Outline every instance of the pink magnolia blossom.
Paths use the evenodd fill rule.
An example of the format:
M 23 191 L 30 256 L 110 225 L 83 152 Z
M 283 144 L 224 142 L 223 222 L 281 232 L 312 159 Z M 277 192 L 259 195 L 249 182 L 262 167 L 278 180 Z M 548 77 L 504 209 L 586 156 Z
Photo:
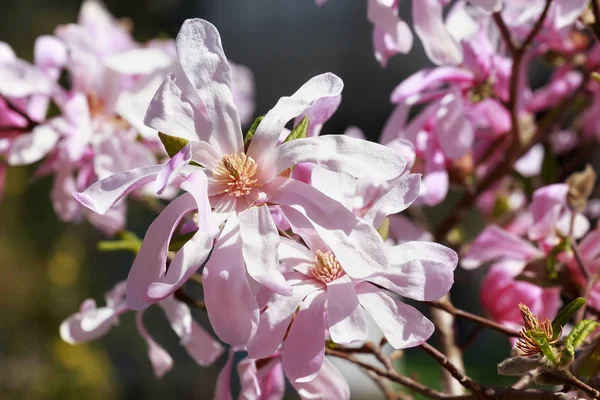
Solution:
M 586 234 L 578 244 L 578 249 L 582 260 L 591 275 L 596 274 L 600 265 L 600 227 L 596 226 L 596 228 Z M 581 271 L 581 268 L 572 251 L 563 253 L 560 258 L 565 264 L 569 270 L 572 278 L 576 285 L 584 290 L 587 284 L 587 280 Z M 600 307 L 600 284 L 596 283 L 593 287 L 587 299 L 590 305 L 597 309 Z
M 520 261 L 504 260 L 496 263 L 491 267 L 483 281 L 480 291 L 480 296 L 483 307 L 492 319 L 506 326 L 516 329 L 522 328 L 523 322 L 518 305 L 522 303 L 530 308 L 533 314 L 543 319 L 547 318 L 551 320 L 555 317 L 561 305 L 559 287 L 544 288 L 528 282 L 514 279 L 522 272 L 523 265 Z
M 265 359 L 258 360 L 244 359 L 237 364 L 237 368 L 240 379 L 241 391 L 238 399 L 279 400 L 284 398 L 285 390 L 285 378 L 282 366 L 282 359 L 280 354 L 276 354 Z M 350 389 L 347 382 L 332 362 L 325 358 L 323 362 L 323 367 L 317 376 L 309 382 L 292 382 L 292 385 L 302 400 L 313 400 L 327 398 L 346 400 L 350 399 Z M 215 395 L 215 400 L 229 400 L 233 398 L 231 392 L 231 383 L 233 364 L 233 351 L 230 351 L 230 355 L 217 380 Z
M 71 344 L 84 343 L 98 339 L 107 334 L 113 326 L 117 324 L 120 316 L 129 311 L 125 301 L 126 286 L 125 282 L 121 282 L 105 295 L 106 307 L 97 307 L 94 299 L 89 299 L 83 302 L 79 312 L 71 316 L 60 325 L 60 337 L 66 342 Z M 202 366 L 207 366 L 213 363 L 223 352 L 223 346 L 211 337 L 198 323 L 193 320 L 189 307 L 185 304 L 172 298 L 164 299 L 160 304 L 173 330 L 179 337 L 184 347 L 192 359 Z M 160 378 L 172 368 L 173 361 L 169 353 L 152 338 L 143 323 L 143 312 L 136 312 L 136 324 L 139 333 L 148 345 L 148 356 L 151 362 L 155 375 Z
M 217 335 L 225 342 L 235 345 L 246 344 L 257 329 L 259 311 L 250 283 L 257 282 L 280 294 L 291 295 L 291 289 L 279 271 L 277 252 L 279 235 L 266 203 L 287 206 L 292 210 L 300 210 L 315 227 L 329 237 L 340 258 L 358 260 L 375 268 L 387 264 L 384 247 L 375 229 L 307 184 L 280 175 L 296 163 L 310 162 L 362 178 L 392 179 L 401 174 L 406 163 L 395 151 L 373 143 L 338 135 L 299 139 L 277 145 L 286 122 L 300 114 L 320 98 L 338 96 L 344 84 L 334 74 L 325 74 L 312 78 L 292 96 L 282 98 L 261 122 L 249 144 L 244 145 L 237 110 L 232 100 L 229 64 L 224 56 L 218 32 L 214 26 L 203 20 L 187 20 L 177 38 L 177 52 L 184 75 L 171 74 L 159 89 L 146 114 L 146 123 L 153 128 L 191 141 L 166 164 L 144 167 L 111 176 L 92 185 L 76 198 L 87 207 L 102 214 L 126 194 L 146 183 L 154 181 L 158 192 L 180 171 L 187 177 L 181 188 L 188 192 L 171 203 L 151 225 L 129 275 L 127 302 L 132 309 L 141 309 L 170 295 L 196 271 L 213 250 L 203 270 L 205 299 L 209 317 Z M 177 254 L 166 271 L 167 247 L 173 231 L 183 216 L 198 209 L 199 231 Z M 188 166 L 193 160 L 205 168 Z M 198 115 L 205 111 L 210 123 Z M 332 223 L 341 228 L 331 231 Z M 224 223 L 220 232 L 216 227 Z M 223 293 L 237 294 L 223 297 Z

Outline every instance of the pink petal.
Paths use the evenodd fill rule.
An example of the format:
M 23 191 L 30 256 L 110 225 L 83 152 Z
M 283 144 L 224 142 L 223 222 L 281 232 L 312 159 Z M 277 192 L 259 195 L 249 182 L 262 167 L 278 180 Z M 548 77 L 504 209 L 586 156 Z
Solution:
M 391 189 L 378 199 L 364 216 L 364 219 L 375 227 L 379 227 L 383 221 L 387 216 L 401 212 L 408 208 L 417 198 L 420 192 L 421 174 L 410 174 L 399 178 L 393 183 Z
M 412 12 L 414 27 L 416 33 L 421 40 L 425 51 L 430 60 L 436 64 L 440 65 L 447 64 L 459 64 L 462 60 L 462 50 L 452 38 L 446 29 L 442 20 L 443 6 L 439 0 L 423 0 L 413 2 Z
M 383 242 L 375 229 L 369 224 L 356 216 L 337 202 L 329 198 L 314 188 L 302 182 L 279 178 L 268 185 L 265 190 L 270 196 L 269 202 L 287 205 L 303 214 L 311 223 L 320 237 L 326 242 L 350 276 L 357 278 L 363 278 L 387 265 L 387 257 L 385 253 Z M 287 207 L 282 207 L 284 214 Z
M 274 152 L 274 160 L 276 164 L 275 175 L 298 163 L 308 162 L 317 164 L 336 172 L 344 172 L 361 179 L 369 179 L 388 180 L 399 176 L 404 170 L 406 166 L 406 160 L 397 152 L 387 147 L 376 143 L 353 138 L 343 135 L 329 135 L 319 137 L 300 139 L 285 143 L 277 147 Z M 275 176 L 264 176 L 266 182 Z
M 162 194 L 167 186 L 184 166 L 188 165 L 191 159 L 191 145 L 189 143 L 185 146 L 166 163 L 156 178 L 155 185 L 156 194 Z
M 210 321 L 215 332 L 222 341 L 232 345 L 246 345 L 254 335 L 258 327 L 259 317 L 259 310 L 256 300 L 247 280 L 243 255 L 243 243 L 239 231 L 239 223 L 234 214 L 227 221 L 215 245 L 212 253 L 203 270 L 204 296 Z
M 318 375 L 311 381 L 302 383 L 298 382 L 292 382 L 292 386 L 296 389 L 302 400 L 313 400 L 329 398 L 339 400 L 350 400 L 350 389 L 346 380 L 337 368 L 325 357 L 322 367 Z
M 148 307 L 151 303 L 146 295 L 148 285 L 162 279 L 166 270 L 166 262 L 169 242 L 174 231 L 181 219 L 189 212 L 195 209 L 197 205 L 192 195 L 186 193 L 172 201 L 151 224 L 146 233 L 140 249 L 127 278 L 127 304 L 130 309 L 139 310 Z
M 458 262 L 458 255 L 451 249 L 436 243 L 426 242 L 408 242 L 389 248 L 390 267 L 384 275 L 368 279 L 404 297 L 422 301 L 430 301 L 437 300 L 448 292 L 454 282 L 454 271 Z
M 214 399 L 217 400 L 232 400 L 233 398 L 231 392 L 231 382 L 233 367 L 234 356 L 234 352 L 232 348 L 230 348 L 229 355 L 226 362 L 223 367 L 219 373 L 216 381 L 216 385 Z
M 279 271 L 279 262 L 277 253 L 277 249 L 279 244 L 279 234 L 269 210 L 267 206 L 259 206 L 257 207 L 252 207 L 238 214 L 240 225 L 240 233 L 243 244 L 242 250 L 247 270 L 251 277 L 274 292 L 284 295 L 291 295 L 292 290 L 286 282 L 284 277 Z
M 343 86 L 342 80 L 334 74 L 326 73 L 312 78 L 303 85 L 291 97 L 282 97 L 275 106 L 274 108 L 269 111 L 259 125 L 250 144 L 247 154 L 261 164 L 277 144 L 280 135 L 287 122 L 291 119 L 299 115 L 321 98 L 337 96 L 341 93 Z
M 422 70 L 412 75 L 406 79 L 395 88 L 391 95 L 391 102 L 398 104 L 406 102 L 411 103 L 410 98 L 420 94 L 425 91 L 439 88 L 446 84 L 451 84 L 458 85 L 473 82 L 474 78 L 473 73 L 467 69 L 449 66 L 435 68 Z
M 284 346 L 282 361 L 286 375 L 291 382 L 308 382 L 315 378 L 319 372 L 323 363 L 325 348 L 325 336 L 324 307 L 327 297 L 326 293 L 318 292 L 310 295 L 304 300 L 293 322 Z
M 388 216 L 390 223 L 390 237 L 399 242 L 409 241 L 413 240 L 420 241 L 432 241 L 433 237 L 431 234 L 416 224 L 409 218 L 403 215 L 391 215 Z
M 329 197 L 341 203 L 346 208 L 350 210 L 353 208 L 354 201 L 356 190 L 356 179 L 353 177 L 345 173 L 334 172 L 321 167 L 316 167 L 312 169 L 311 180 L 311 185 Z
M 173 367 L 173 360 L 167 351 L 157 343 L 153 339 L 148 332 L 143 324 L 143 311 L 136 313 L 136 325 L 139 333 L 146 342 L 148 347 L 148 356 L 153 368 L 154 373 L 157 378 L 161 378 Z
M 359 303 L 352 281 L 347 274 L 327 284 L 327 318 L 331 339 L 336 343 L 344 344 L 351 343 L 355 341 L 362 341 L 367 339 L 368 331 L 367 322 Z
M 284 296 L 276 294 L 267 308 L 261 315 L 257 332 L 247 347 L 249 357 L 257 359 L 268 357 L 274 353 L 281 343 L 288 328 L 293 315 L 299 305 L 306 296 L 316 291 L 322 292 L 323 284 L 314 280 L 308 280 L 292 287 L 293 291 L 291 296 Z
M 19 135 L 13 140 L 8 154 L 7 161 L 9 165 L 25 165 L 34 163 L 40 160 L 54 148 L 59 139 L 59 135 L 53 128 L 48 125 L 41 125 L 34 128 L 31 133 L 27 133 Z
M 206 21 L 198 19 L 188 19 L 183 24 L 177 36 L 177 52 L 182 69 L 203 103 L 212 126 L 213 135 L 217 138 L 220 151 L 224 154 L 231 154 L 243 151 L 243 141 L 239 116 L 232 96 L 230 66 L 224 54 L 219 33 L 213 25 Z
M 468 153 L 472 148 L 474 137 L 474 131 L 470 122 L 465 116 L 465 108 L 461 97 L 455 93 L 449 93 L 440 100 L 440 106 L 436 114 L 436 119 L 435 123 L 436 135 L 446 156 L 451 159 L 457 159 Z
M 210 123 L 194 103 L 184 94 L 175 79 L 174 74 L 169 74 L 156 93 L 149 105 L 144 118 L 144 123 L 155 130 L 171 135 L 184 138 L 191 141 L 204 140 L 208 140 L 211 129 Z M 181 77 L 177 82 L 185 82 L 185 77 Z
M 305 115 L 309 120 L 309 124 L 307 136 L 310 137 L 318 136 L 324 123 L 328 121 L 338 108 L 341 102 L 341 95 L 330 97 L 324 97 L 314 102 L 314 104 L 297 117 L 294 122 L 296 126 Z
M 117 201 L 129 193 L 154 180 L 163 168 L 162 164 L 153 166 L 143 167 L 120 173 L 118 173 L 96 182 L 89 187 L 83 193 L 73 193 L 73 195 L 81 204 L 95 212 L 102 214 L 106 213 Z
M 527 241 L 497 226 L 493 225 L 487 227 L 477 238 L 473 243 L 469 252 L 461 261 L 461 265 L 466 269 L 472 269 L 478 267 L 484 262 L 493 260 L 497 258 L 507 258 L 519 260 L 528 260 L 542 255 L 540 250 Z
M 98 339 L 106 334 L 113 326 L 119 316 L 115 309 L 110 307 L 102 307 L 88 310 L 85 312 L 75 314 L 70 317 L 61 323 L 60 328 L 60 335 L 63 340 L 70 344 L 83 343 Z
M 356 286 L 356 290 L 359 298 L 360 303 L 374 319 L 392 347 L 399 349 L 413 347 L 417 346 L 427 341 L 434 331 L 434 325 L 416 309 L 389 296 L 371 284 L 365 282 Z

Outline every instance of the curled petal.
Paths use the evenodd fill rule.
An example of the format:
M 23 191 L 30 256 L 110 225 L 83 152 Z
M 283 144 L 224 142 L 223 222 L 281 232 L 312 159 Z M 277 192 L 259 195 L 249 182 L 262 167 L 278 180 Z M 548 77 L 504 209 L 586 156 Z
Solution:
M 393 298 L 382 292 L 376 287 L 366 282 L 356 285 L 356 289 L 361 304 L 374 319 L 384 334 L 388 341 L 394 348 L 399 349 L 413 347 L 417 346 L 427 341 L 434 331 L 434 325 L 416 309 Z

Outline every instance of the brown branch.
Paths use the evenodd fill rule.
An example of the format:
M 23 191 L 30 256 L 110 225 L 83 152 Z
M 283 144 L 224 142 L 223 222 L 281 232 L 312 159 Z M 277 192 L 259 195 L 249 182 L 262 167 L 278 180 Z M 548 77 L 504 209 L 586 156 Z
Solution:
M 499 30 L 505 44 L 506 44 L 507 48 L 511 54 L 514 54 L 517 50 L 511 34 L 509 29 L 506 24 L 500 12 L 494 12 L 492 15 L 493 19 L 497 26 Z
M 357 359 L 351 354 L 346 353 L 345 350 L 326 348 L 326 354 L 347 360 L 355 364 L 368 371 L 372 372 L 393 382 L 397 383 L 410 389 L 413 391 L 431 399 L 445 399 L 452 398 L 447 395 L 430 388 L 408 377 L 401 375 L 394 370 L 390 370 L 387 368 L 383 369 Z
M 519 337 L 520 335 L 518 330 L 512 329 L 504 326 L 486 318 L 464 311 L 455 307 L 450 303 L 437 300 L 439 301 L 427 302 L 430 306 L 443 310 L 448 313 L 449 313 L 458 317 L 470 320 L 488 328 L 493 329 L 504 334 L 508 336 L 515 337 Z
M 600 399 L 600 391 L 596 390 L 573 375 L 569 373 L 569 376 L 565 379 L 565 383 L 569 384 L 569 385 L 582 391 L 591 396 L 595 399 Z
M 484 388 L 478 383 L 468 376 L 460 369 L 455 365 L 443 354 L 438 350 L 426 343 L 422 343 L 420 347 L 426 352 L 447 371 L 453 377 L 463 386 L 475 394 L 482 393 Z

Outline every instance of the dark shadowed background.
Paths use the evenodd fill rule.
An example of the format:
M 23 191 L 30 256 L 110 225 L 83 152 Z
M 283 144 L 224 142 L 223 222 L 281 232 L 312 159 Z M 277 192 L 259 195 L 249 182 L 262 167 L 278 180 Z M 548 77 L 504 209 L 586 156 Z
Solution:
M 67 225 L 57 220 L 49 200 L 50 177 L 34 182 L 28 181 L 34 167 L 12 169 L 9 173 L 5 196 L 0 205 L 0 398 L 31 399 L 118 399 L 211 398 L 217 373 L 224 362 L 223 357 L 211 368 L 198 367 L 178 345 L 176 336 L 168 327 L 161 311 L 151 308 L 144 317 L 149 329 L 175 359 L 174 369 L 161 380 L 155 379 L 146 356 L 146 345 L 136 332 L 132 313 L 124 315 L 119 324 L 103 339 L 91 344 L 71 346 L 61 342 L 58 332 L 59 322 L 76 311 L 84 298 L 95 298 L 102 306 L 104 292 L 127 275 L 133 257 L 123 253 L 98 253 L 95 243 L 103 237 L 87 224 Z M 317 7 L 312 0 L 106 0 L 109 10 L 118 17 L 128 17 L 133 20 L 135 37 L 142 41 L 161 35 L 175 36 L 185 18 L 199 17 L 209 20 L 220 30 L 226 54 L 231 61 L 248 66 L 254 73 L 257 91 L 257 115 L 266 113 L 281 96 L 291 94 L 306 80 L 319 73 L 332 71 L 346 82 L 340 109 L 324 129 L 323 133 L 342 133 L 348 125 L 360 126 L 370 139 L 375 140 L 392 109 L 388 97 L 395 86 L 412 73 L 429 64 L 417 39 L 412 54 L 395 56 L 383 70 L 372 54 L 371 26 L 366 19 L 366 1 L 331 0 L 324 7 Z M 41 34 L 52 34 L 55 25 L 76 22 L 80 0 L 4 0 L 0 17 L 0 40 L 9 43 L 21 58 L 32 59 L 34 39 Z M 486 383 L 496 382 L 495 364 L 508 354 L 508 343 L 503 337 L 488 333 L 479 335 L 466 351 L 467 367 L 472 376 Z M 437 366 L 417 349 L 406 352 L 400 363 L 404 372 L 427 382 L 437 382 Z M 457 304 L 477 312 L 478 286 L 458 272 L 453 296 Z M 128 216 L 128 227 L 142 237 L 154 214 L 133 203 Z M 465 343 L 475 327 L 460 323 L 460 341 Z M 402 2 L 402 15 L 410 15 L 410 2 Z M 206 324 L 206 315 L 196 313 L 197 320 Z M 375 398 L 370 395 L 358 395 L 354 397 Z M 289 398 L 298 397 L 290 389 Z

